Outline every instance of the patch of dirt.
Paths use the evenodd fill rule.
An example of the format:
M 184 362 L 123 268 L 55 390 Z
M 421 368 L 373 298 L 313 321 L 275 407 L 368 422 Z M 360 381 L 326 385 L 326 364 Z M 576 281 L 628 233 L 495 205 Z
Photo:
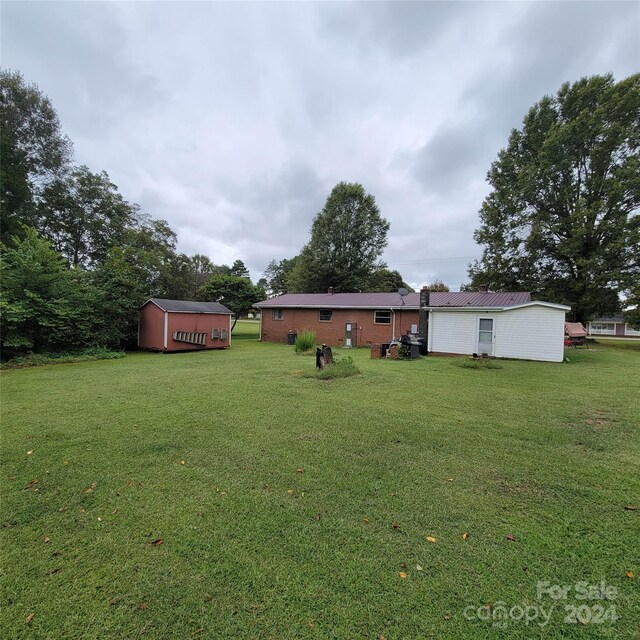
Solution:
M 596 409 L 589 412 L 584 412 L 583 417 L 584 423 L 595 428 L 603 428 L 608 427 L 617 422 L 617 420 L 613 414 L 607 409 Z

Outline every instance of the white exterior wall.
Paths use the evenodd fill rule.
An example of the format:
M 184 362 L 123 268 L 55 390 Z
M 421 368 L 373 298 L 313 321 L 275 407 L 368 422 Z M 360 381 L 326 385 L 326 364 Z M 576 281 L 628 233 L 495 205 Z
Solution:
M 429 350 L 440 353 L 471 354 L 477 351 L 477 315 L 488 316 L 490 314 L 433 310 L 430 314 L 429 329 Z
M 541 306 L 532 306 L 524 308 L 503 311 L 496 315 L 496 340 L 494 353 L 498 357 L 560 362 L 564 360 L 564 332 L 565 312 L 561 309 L 557 309 Z
M 448 311 L 432 310 L 430 315 L 429 330 L 429 350 L 441 353 L 466 354 L 470 355 L 478 352 L 478 322 L 480 318 L 494 318 L 494 355 L 498 357 L 558 362 L 564 360 L 564 332 L 565 310 L 541 306 L 529 306 L 511 310 L 463 311 Z

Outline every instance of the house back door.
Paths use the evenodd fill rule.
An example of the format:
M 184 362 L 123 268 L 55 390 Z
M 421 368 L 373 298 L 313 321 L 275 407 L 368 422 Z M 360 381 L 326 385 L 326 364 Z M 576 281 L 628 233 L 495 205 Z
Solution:
M 356 323 L 345 323 L 345 347 L 356 347 Z
M 478 353 L 481 354 L 493 355 L 494 349 L 494 318 L 480 318 L 478 324 Z

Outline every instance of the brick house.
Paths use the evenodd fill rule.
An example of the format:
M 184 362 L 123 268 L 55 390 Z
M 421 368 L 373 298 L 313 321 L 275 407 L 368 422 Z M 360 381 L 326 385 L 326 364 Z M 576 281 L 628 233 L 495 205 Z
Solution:
M 396 293 L 335 293 L 331 291 L 323 294 L 285 294 L 254 304 L 261 312 L 260 339 L 273 342 L 287 342 L 289 334 L 308 330 L 316 332 L 318 342 L 334 346 L 366 346 L 376 343 L 385 343 L 408 332 L 418 333 L 420 293 L 410 293 L 403 297 Z
M 260 339 L 266 341 L 287 342 L 289 334 L 308 330 L 315 331 L 318 342 L 334 346 L 352 347 L 386 343 L 409 332 L 421 335 L 429 353 L 466 355 L 481 354 L 498 357 L 560 362 L 564 357 L 564 321 L 568 306 L 533 300 L 528 292 L 491 292 L 485 287 L 475 292 L 429 292 L 426 288 L 418 293 L 409 293 L 403 297 L 396 293 L 340 293 L 312 294 L 286 294 L 255 304 L 261 311 Z

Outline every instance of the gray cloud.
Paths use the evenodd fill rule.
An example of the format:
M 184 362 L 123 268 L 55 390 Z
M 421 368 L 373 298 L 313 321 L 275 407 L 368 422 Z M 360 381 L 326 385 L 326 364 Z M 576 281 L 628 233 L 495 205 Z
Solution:
M 466 277 L 466 264 L 481 252 L 472 238 L 480 206 L 489 189 L 484 180 L 490 164 L 531 105 L 565 81 L 610 70 L 619 79 L 637 71 L 640 60 L 640 10 L 636 2 L 221 3 L 79 3 L 55 2 L 2 3 L 1 41 L 3 66 L 19 69 L 50 97 L 75 145 L 77 162 L 108 172 L 124 194 L 150 214 L 167 220 L 178 234 L 180 251 L 206 253 L 217 263 L 243 258 L 257 279 L 270 259 L 294 256 L 308 238 L 310 223 L 332 188 L 340 180 L 359 181 L 375 196 L 383 213 L 392 223 L 385 260 L 415 286 L 438 277 L 456 288 Z

